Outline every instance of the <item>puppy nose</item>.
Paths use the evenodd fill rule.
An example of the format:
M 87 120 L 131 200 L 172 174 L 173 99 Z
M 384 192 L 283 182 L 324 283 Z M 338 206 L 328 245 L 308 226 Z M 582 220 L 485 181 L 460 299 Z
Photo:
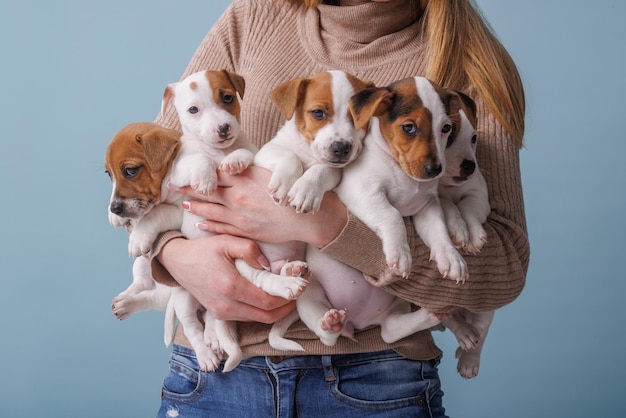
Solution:
M 464 174 L 468 176 L 472 174 L 475 170 L 477 164 L 473 161 L 464 159 L 461 164 L 461 168 Z
M 433 178 L 437 176 L 442 172 L 442 168 L 441 164 L 437 163 L 433 164 L 429 163 L 424 166 L 424 170 L 428 178 Z
M 334 141 L 331 145 L 331 151 L 334 157 L 338 160 L 345 160 L 350 153 L 352 148 L 352 144 L 347 142 L 339 141 Z
M 110 210 L 113 214 L 118 215 L 122 214 L 123 210 L 123 203 L 118 201 L 114 202 L 112 202 L 110 206 Z
M 227 138 L 230 130 L 230 125 L 227 123 L 223 124 L 218 127 L 218 136 L 221 138 Z

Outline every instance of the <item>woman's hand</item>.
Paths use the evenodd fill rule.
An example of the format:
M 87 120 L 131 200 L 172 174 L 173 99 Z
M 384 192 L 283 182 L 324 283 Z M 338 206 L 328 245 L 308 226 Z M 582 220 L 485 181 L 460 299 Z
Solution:
M 290 206 L 280 207 L 272 200 L 267 187 L 270 176 L 270 172 L 262 168 L 252 166 L 240 174 L 231 176 L 222 172 L 218 173 L 218 190 L 209 196 L 195 194 L 191 188 L 187 187 L 180 189 L 170 186 L 176 190 L 197 198 L 188 202 L 188 210 L 206 220 L 198 226 L 204 230 L 219 234 L 226 234 L 244 237 L 260 241 L 274 243 L 290 241 L 303 241 L 321 248 L 334 239 L 341 231 L 347 221 L 347 210 L 335 193 L 326 193 L 320 210 L 314 214 L 298 214 Z
M 295 308 L 295 302 L 286 300 L 279 297 L 271 296 L 241 277 L 234 264 L 234 258 L 241 258 L 253 267 L 260 268 L 269 266 L 269 262 L 261 253 L 255 242 L 247 239 L 225 235 L 218 235 L 190 240 L 179 238 L 171 240 L 164 246 L 159 254 L 158 259 L 179 284 L 187 290 L 218 319 L 272 323 L 284 316 Z

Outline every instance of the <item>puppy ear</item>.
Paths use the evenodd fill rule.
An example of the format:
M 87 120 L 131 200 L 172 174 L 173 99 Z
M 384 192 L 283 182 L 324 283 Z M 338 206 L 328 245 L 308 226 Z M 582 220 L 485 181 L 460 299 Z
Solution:
M 452 89 L 447 89 L 446 91 L 447 95 L 443 99 L 445 105 L 449 116 L 457 114 L 460 110 L 464 111 L 467 117 L 474 126 L 476 126 L 477 114 L 477 108 L 473 99 L 464 93 L 460 91 Z
M 173 84 L 168 84 L 164 91 L 162 100 L 161 109 L 161 116 L 163 117 L 167 108 L 174 97 L 174 93 L 175 87 L 178 83 L 171 83 Z
M 352 115 L 356 129 L 366 129 L 372 117 L 382 115 L 391 105 L 394 93 L 386 88 L 381 88 L 371 87 L 363 90 L 351 97 L 349 103 L 349 110 Z
M 223 73 L 226 78 L 230 80 L 231 83 L 239 94 L 240 97 L 243 98 L 245 89 L 245 79 L 241 76 L 240 75 L 233 72 L 230 72 L 226 70 L 222 70 Z
M 301 101 L 308 83 L 308 79 L 302 78 L 295 78 L 280 85 L 273 90 L 270 95 L 270 98 L 274 104 L 287 120 L 291 119 L 297 106 Z
M 158 126 L 154 128 L 136 136 L 136 140 L 140 143 L 144 151 L 148 165 L 152 171 L 158 172 L 169 166 L 173 160 L 179 149 L 181 144 L 180 139 L 181 133 L 175 130 L 165 128 Z

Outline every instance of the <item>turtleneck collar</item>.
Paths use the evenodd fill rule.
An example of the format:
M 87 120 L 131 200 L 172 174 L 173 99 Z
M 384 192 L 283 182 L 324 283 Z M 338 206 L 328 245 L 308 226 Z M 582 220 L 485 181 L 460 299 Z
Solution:
M 357 68 L 364 69 L 399 60 L 423 50 L 421 19 L 416 20 L 411 11 L 413 0 L 395 0 L 388 2 L 372 2 L 354 6 L 334 6 L 321 4 L 314 8 L 308 8 L 302 16 L 301 36 L 311 55 L 326 66 L 349 70 Z
M 387 2 L 371 2 L 353 6 L 334 6 L 322 4 L 318 5 L 321 30 L 330 35 L 361 44 L 368 44 L 384 36 L 401 31 L 415 22 L 415 16 L 411 10 L 414 0 L 395 0 Z

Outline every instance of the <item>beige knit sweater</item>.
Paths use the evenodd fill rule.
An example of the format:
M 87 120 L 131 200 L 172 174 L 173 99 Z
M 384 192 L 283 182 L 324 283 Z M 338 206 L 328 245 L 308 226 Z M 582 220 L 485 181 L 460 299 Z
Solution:
M 227 69 L 243 76 L 247 82 L 242 108 L 242 124 L 249 138 L 260 147 L 272 137 L 284 121 L 269 99 L 270 91 L 284 81 L 330 69 L 341 69 L 380 85 L 386 85 L 396 80 L 424 73 L 422 28 L 420 22 L 412 22 L 406 0 L 347 7 L 322 5 L 315 9 L 290 7 L 282 0 L 235 0 L 207 35 L 190 62 L 184 75 L 206 69 Z M 459 306 L 478 311 L 499 308 L 515 299 L 523 289 L 529 258 L 529 252 L 519 168 L 518 148 L 495 119 L 487 111 L 477 97 L 479 108 L 479 164 L 488 184 L 492 211 L 487 223 L 488 241 L 479 255 L 466 257 L 471 276 L 464 285 L 443 279 L 429 259 L 429 250 L 421 241 L 407 219 L 407 229 L 414 262 L 411 275 L 407 280 L 392 275 L 387 271 L 380 239 L 353 215 L 339 236 L 322 251 L 363 272 L 371 282 L 400 297 L 437 312 L 448 312 L 452 307 Z M 421 332 L 388 346 L 382 341 L 377 328 L 356 332 L 354 342 L 342 337 L 334 348 L 326 347 L 299 322 L 290 329 L 286 337 L 297 339 L 310 354 L 376 351 L 392 347 L 402 354 L 414 359 L 430 359 L 440 354 L 429 332 Z M 239 326 L 241 342 L 245 355 L 282 355 L 267 345 L 268 325 L 246 323 Z M 154 258 L 153 266 L 157 280 L 166 283 L 176 283 Z M 168 127 L 178 127 L 177 115 L 172 110 L 157 121 Z M 158 250 L 169 238 L 180 235 L 172 232 L 163 236 L 157 245 Z M 180 331 L 175 342 L 189 346 Z

